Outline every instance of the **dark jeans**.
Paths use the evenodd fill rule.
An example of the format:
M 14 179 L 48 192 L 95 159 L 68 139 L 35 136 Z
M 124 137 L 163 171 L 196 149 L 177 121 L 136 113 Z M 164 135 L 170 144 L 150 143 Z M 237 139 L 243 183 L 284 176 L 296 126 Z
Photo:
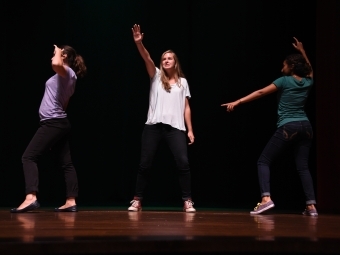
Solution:
M 173 155 L 179 170 L 179 180 L 182 193 L 182 199 L 185 200 L 191 199 L 191 176 L 187 153 L 187 142 L 185 132 L 179 130 L 168 125 L 159 123 L 161 124 L 145 125 L 142 136 L 141 147 L 141 154 L 140 165 L 137 177 L 136 190 L 135 197 L 141 200 L 143 197 L 143 193 L 147 184 L 147 180 L 148 172 L 152 166 L 153 160 L 159 143 L 163 138 L 168 145 Z
M 51 149 L 56 153 L 58 162 L 60 166 L 64 171 L 66 186 L 66 197 L 78 197 L 78 186 L 77 175 L 71 159 L 69 143 L 69 137 L 71 126 L 67 118 L 63 118 L 59 119 L 55 118 L 56 119 L 51 119 L 40 122 L 40 126 L 24 152 L 22 159 L 24 173 L 26 186 L 26 194 L 33 192 L 37 192 L 39 183 L 37 162 L 42 155 L 47 151 Z
M 258 175 L 261 193 L 261 196 L 270 196 L 270 166 L 277 156 L 284 150 L 291 147 L 294 151 L 295 161 L 298 173 L 300 177 L 305 195 L 307 205 L 312 204 L 316 204 L 312 178 L 308 166 L 308 159 L 313 137 L 313 131 L 309 121 L 293 121 L 295 122 L 290 122 L 278 128 L 265 147 L 258 161 Z

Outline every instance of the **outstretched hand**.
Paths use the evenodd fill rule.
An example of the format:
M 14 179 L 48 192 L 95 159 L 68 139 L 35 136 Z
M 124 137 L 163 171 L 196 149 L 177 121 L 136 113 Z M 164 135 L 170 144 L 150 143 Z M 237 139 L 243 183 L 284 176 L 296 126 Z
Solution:
M 292 44 L 294 48 L 301 52 L 301 51 L 305 51 L 304 50 L 302 42 L 298 41 L 298 39 L 294 37 L 293 37 L 296 42 L 295 45 L 293 42 Z
M 141 43 L 143 39 L 144 34 L 142 33 L 141 32 L 140 26 L 136 24 L 135 24 L 132 29 L 133 36 L 135 43 Z
M 234 110 L 234 107 L 239 105 L 240 104 L 240 100 L 238 100 L 230 103 L 226 103 L 221 105 L 223 108 L 223 106 L 226 107 L 226 111 L 230 112 Z

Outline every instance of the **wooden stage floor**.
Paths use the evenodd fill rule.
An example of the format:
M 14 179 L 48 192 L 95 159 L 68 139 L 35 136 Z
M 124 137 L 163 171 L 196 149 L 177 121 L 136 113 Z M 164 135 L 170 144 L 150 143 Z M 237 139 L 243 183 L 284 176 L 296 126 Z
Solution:
M 340 215 L 321 215 L 317 217 L 308 217 L 293 213 L 280 213 L 273 210 L 270 214 L 254 216 L 250 216 L 248 211 L 237 211 L 200 209 L 195 213 L 186 213 L 172 210 L 168 211 L 143 208 L 142 212 L 128 212 L 124 209 L 118 209 L 92 208 L 82 209 L 77 213 L 55 213 L 49 208 L 43 208 L 33 212 L 21 214 L 12 214 L 6 209 L 0 209 L 0 254 L 135 254 L 157 254 L 164 253 L 189 254 L 340 254 Z

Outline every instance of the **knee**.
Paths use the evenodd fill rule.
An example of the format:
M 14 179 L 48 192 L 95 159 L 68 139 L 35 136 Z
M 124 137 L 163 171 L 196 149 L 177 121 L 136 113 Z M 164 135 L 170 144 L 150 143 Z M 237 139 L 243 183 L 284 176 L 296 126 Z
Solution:
M 37 160 L 37 158 L 26 153 L 24 153 L 21 158 L 22 163 L 27 162 L 36 162 Z
M 141 155 L 139 166 L 140 170 L 138 171 L 142 172 L 146 172 L 150 169 L 151 169 L 153 162 L 153 157 L 149 155 L 143 155 L 142 157 Z
M 268 160 L 264 157 L 261 155 L 258 160 L 257 162 L 257 166 L 260 166 L 265 165 L 269 166 L 270 164 L 269 160 Z
M 308 162 L 296 162 L 296 167 L 298 172 L 309 171 Z
M 72 162 L 71 161 L 69 162 L 62 162 L 60 163 L 60 167 L 65 170 L 74 170 L 74 167 Z
M 150 168 L 151 168 L 151 164 L 140 163 L 139 168 L 139 169 L 138 173 L 144 175 L 142 174 L 146 174 L 148 173 Z
M 185 156 L 183 156 L 177 159 L 177 163 L 178 167 L 182 173 L 185 172 L 189 172 L 190 170 L 189 162 L 187 157 Z

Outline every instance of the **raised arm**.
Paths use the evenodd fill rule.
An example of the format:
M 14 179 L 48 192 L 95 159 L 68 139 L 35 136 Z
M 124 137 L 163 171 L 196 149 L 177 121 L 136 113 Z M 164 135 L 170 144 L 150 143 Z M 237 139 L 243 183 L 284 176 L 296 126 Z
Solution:
M 234 106 L 235 107 L 242 103 L 246 103 L 260 98 L 264 96 L 268 95 L 276 91 L 277 91 L 277 87 L 273 84 L 271 84 L 266 87 L 259 90 L 255 91 L 248 95 L 240 99 L 230 103 L 226 103 L 221 105 L 221 106 L 225 106 L 227 111 L 229 112 L 234 110 Z
M 59 75 L 65 78 L 67 76 L 67 72 L 66 67 L 64 64 L 63 59 L 65 58 L 65 54 L 64 56 L 62 49 L 58 48 L 55 44 L 54 47 L 54 54 L 52 58 L 52 69 Z
M 144 34 L 142 32 L 141 34 L 140 26 L 136 24 L 135 24 L 132 29 L 133 37 L 138 50 L 145 63 L 146 67 L 148 73 L 150 78 L 154 77 L 156 70 L 155 64 L 154 63 L 150 56 L 149 52 L 147 51 L 142 42 Z
M 308 63 L 311 68 L 311 71 L 309 75 L 308 76 L 312 78 L 313 78 L 313 71 L 312 66 L 307 56 L 303 47 L 303 46 L 302 42 L 298 41 L 298 39 L 294 37 L 293 37 L 296 42 L 295 44 L 293 43 L 292 42 L 293 47 L 299 51 L 305 59 L 307 63 Z

